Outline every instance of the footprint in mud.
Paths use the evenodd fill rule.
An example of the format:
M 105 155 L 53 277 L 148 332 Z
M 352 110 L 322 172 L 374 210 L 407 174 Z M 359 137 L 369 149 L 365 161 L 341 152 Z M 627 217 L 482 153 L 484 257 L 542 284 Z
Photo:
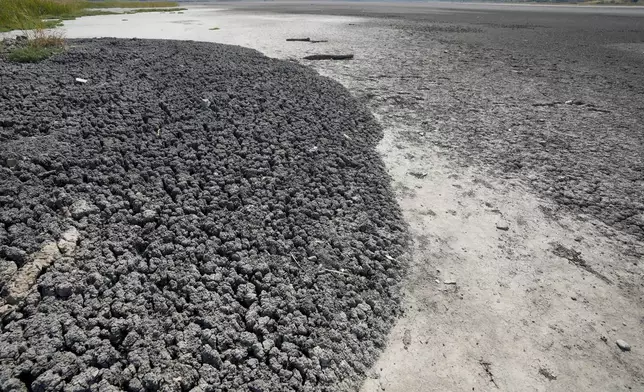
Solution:
M 393 189 L 395 193 L 398 197 L 405 198 L 412 198 L 416 197 L 416 192 L 411 188 L 407 186 L 401 182 L 396 182 L 393 187 Z
M 404 332 L 402 340 L 404 347 L 405 350 L 408 350 L 409 346 L 410 346 L 412 341 L 411 332 L 408 328 Z
M 420 211 L 419 213 L 420 215 L 434 217 L 436 216 L 436 213 L 432 210 L 430 209 L 426 209 L 428 210 Z
M 477 195 L 476 194 L 474 190 L 470 189 L 462 194 L 462 196 L 466 197 L 473 198 Z

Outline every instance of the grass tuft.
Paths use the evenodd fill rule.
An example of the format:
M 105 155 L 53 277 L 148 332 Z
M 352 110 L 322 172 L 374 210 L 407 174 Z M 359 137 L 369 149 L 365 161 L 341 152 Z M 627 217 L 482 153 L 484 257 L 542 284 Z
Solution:
M 49 31 L 39 28 L 28 33 L 27 40 L 25 44 L 10 51 L 7 56 L 10 61 L 25 63 L 33 63 L 41 61 L 48 58 L 57 53 L 61 53 L 64 48 L 65 42 L 62 32 L 55 32 Z
M 30 45 L 35 47 L 50 48 L 62 48 L 65 44 L 65 40 L 64 33 L 60 31 L 46 31 L 43 29 L 38 29 L 27 33 L 27 38 Z
M 55 54 L 61 51 L 50 48 L 42 47 L 36 47 L 29 45 L 24 47 L 14 49 L 8 54 L 8 58 L 10 61 L 22 63 L 36 63 L 46 59 L 50 57 Z
M 99 10 L 103 8 L 123 8 L 150 9 L 164 7 L 163 11 L 178 4 L 174 2 L 164 1 L 98 1 L 76 0 L 0 0 L 0 31 L 26 30 L 55 27 L 61 24 L 62 20 L 69 20 L 84 16 L 114 14 L 114 12 Z

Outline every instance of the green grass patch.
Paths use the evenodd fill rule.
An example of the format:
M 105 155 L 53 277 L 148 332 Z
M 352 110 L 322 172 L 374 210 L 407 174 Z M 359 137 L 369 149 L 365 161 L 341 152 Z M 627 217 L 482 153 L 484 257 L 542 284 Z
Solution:
M 69 14 L 78 10 L 71 4 L 49 0 L 0 0 L 0 31 L 7 31 L 19 29 L 34 29 L 40 27 L 52 27 L 60 23 L 60 18 L 54 15 Z M 47 21 L 43 22 L 43 19 L 54 19 Z
M 57 31 L 49 32 L 42 29 L 37 29 L 29 33 L 26 42 L 19 46 L 10 50 L 7 57 L 10 61 L 25 63 L 33 63 L 41 61 L 63 51 L 65 44 L 63 33 Z
M 175 2 L 159 1 L 98 1 L 76 0 L 0 0 L 0 31 L 23 30 L 56 27 L 64 20 L 70 20 L 84 16 L 114 14 L 114 12 L 106 11 L 99 8 L 136 8 L 132 13 L 145 12 L 177 11 L 181 8 L 170 8 L 179 4 Z M 144 9 L 147 11 L 139 11 Z
M 34 63 L 39 62 L 48 58 L 57 53 L 61 53 L 62 49 L 55 48 L 39 47 L 29 45 L 24 47 L 15 49 L 8 54 L 8 58 L 10 61 L 24 63 Z

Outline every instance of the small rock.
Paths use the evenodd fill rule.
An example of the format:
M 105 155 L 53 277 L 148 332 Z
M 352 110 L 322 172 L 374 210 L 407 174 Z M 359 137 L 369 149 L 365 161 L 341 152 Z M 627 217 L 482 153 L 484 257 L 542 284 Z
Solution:
M 79 78 L 75 78 L 75 82 L 79 83 L 80 84 L 85 84 L 89 81 L 87 79 Z
M 449 285 L 455 285 L 458 283 L 454 280 L 446 280 L 445 279 L 444 284 Z
M 58 243 L 58 247 L 61 254 L 67 255 L 72 253 L 75 248 L 75 243 L 72 243 L 61 239 Z
M 56 294 L 61 297 L 66 298 L 72 295 L 73 287 L 69 282 L 64 282 L 59 284 L 56 288 Z
M 509 225 L 506 221 L 502 220 L 501 220 L 496 223 L 496 228 L 500 230 L 507 231 L 509 230 Z
M 255 357 L 260 358 L 264 358 L 265 354 L 265 352 L 261 343 L 257 342 L 256 342 L 251 346 L 250 351 Z
M 271 339 L 266 339 L 262 342 L 262 346 L 266 352 L 270 351 L 275 345 L 274 341 Z
M 620 339 L 616 341 L 616 345 L 623 351 L 631 351 L 631 346 L 625 341 Z
M 569 100 L 565 101 L 565 104 L 569 105 L 573 104 L 573 100 Z
M 63 233 L 57 245 L 59 250 L 62 254 L 68 254 L 72 253 L 75 249 L 77 242 L 78 242 L 79 234 L 78 230 L 74 227 L 73 227 Z
M 150 209 L 146 209 L 141 213 L 142 217 L 145 222 L 149 222 L 154 221 L 155 218 L 157 214 L 156 215 L 156 211 Z
M 428 173 L 424 172 L 409 172 L 408 174 L 419 179 L 421 179 L 427 177 Z
M 97 207 L 89 204 L 86 200 L 78 200 L 72 204 L 71 209 L 71 214 L 74 219 L 79 219 L 85 216 L 98 211 Z
M 71 228 L 62 233 L 61 238 L 66 241 L 76 243 L 79 237 L 79 233 L 77 229 L 75 227 L 71 227 Z
M 204 107 L 209 108 L 211 105 L 211 101 L 209 99 L 205 98 L 204 98 L 201 100 Z
M 10 168 L 15 167 L 17 165 L 18 161 L 14 158 L 8 158 L 6 161 L 6 166 Z
M 201 356 L 202 362 L 213 366 L 218 369 L 222 364 L 221 358 L 218 352 L 209 346 L 204 346 L 202 350 Z
M 325 368 L 331 365 L 333 360 L 332 355 L 332 354 L 328 352 L 328 351 L 317 346 L 313 348 L 313 353 L 314 357 L 317 357 L 321 367 Z
M 547 368 L 543 367 L 542 366 L 539 370 L 539 374 L 540 374 L 546 378 L 551 381 L 553 381 L 557 379 L 557 375 L 551 370 Z

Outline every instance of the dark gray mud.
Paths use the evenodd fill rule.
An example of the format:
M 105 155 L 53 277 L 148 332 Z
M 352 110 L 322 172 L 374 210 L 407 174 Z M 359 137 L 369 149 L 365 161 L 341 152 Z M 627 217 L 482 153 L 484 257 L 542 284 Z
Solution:
M 43 245 L 57 240 L 73 226 L 80 235 L 73 254 L 57 260 L 41 274 L 34 289 L 16 309 L 4 316 L 0 338 L 0 391 L 64 391 L 98 390 L 159 391 L 353 391 L 385 342 L 385 336 L 398 312 L 398 284 L 404 267 L 399 259 L 406 246 L 405 229 L 382 163 L 375 150 L 382 132 L 371 116 L 342 86 L 300 65 L 270 59 L 248 49 L 207 43 L 103 39 L 72 41 L 68 52 L 36 65 L 13 64 L 0 60 L 0 237 L 3 288 Z M 87 84 L 74 83 L 76 77 L 90 80 Z

